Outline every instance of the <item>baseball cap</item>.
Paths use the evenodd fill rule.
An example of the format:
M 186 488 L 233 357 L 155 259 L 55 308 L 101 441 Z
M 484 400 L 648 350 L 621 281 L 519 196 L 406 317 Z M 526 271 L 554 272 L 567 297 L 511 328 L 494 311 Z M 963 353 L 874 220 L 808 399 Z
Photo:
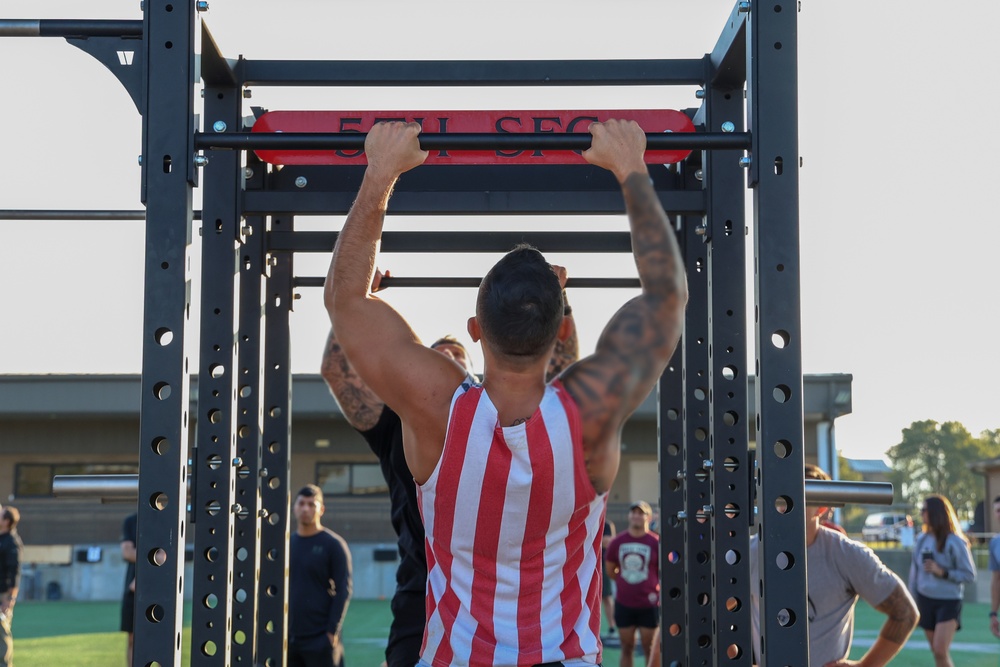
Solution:
M 649 503 L 641 500 L 637 500 L 630 505 L 630 511 L 636 509 L 641 511 L 647 515 L 652 515 L 652 509 Z

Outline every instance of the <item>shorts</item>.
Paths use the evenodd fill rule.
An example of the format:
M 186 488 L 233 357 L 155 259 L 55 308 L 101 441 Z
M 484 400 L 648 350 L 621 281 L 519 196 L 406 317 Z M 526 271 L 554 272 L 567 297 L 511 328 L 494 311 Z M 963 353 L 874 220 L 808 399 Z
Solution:
M 126 591 L 122 597 L 121 613 L 120 630 L 124 632 L 130 633 L 134 632 L 135 593 L 131 591 Z
M 604 598 L 613 597 L 614 593 L 614 590 L 612 586 L 612 580 L 602 568 L 603 575 L 602 592 L 602 597 Z
M 650 628 L 655 628 L 659 626 L 659 607 L 637 608 L 625 606 L 617 601 L 615 603 L 614 618 L 616 626 L 620 629 L 633 627 Z
M 426 594 L 422 591 L 397 591 L 392 598 L 391 607 L 393 617 L 385 653 L 387 667 L 413 667 L 419 661 L 426 616 Z
M 919 627 L 925 630 L 933 631 L 938 623 L 946 622 L 952 620 L 957 620 L 957 629 L 961 630 L 961 615 L 962 601 L 958 599 L 940 599 L 930 598 L 917 593 L 916 602 L 920 616 Z

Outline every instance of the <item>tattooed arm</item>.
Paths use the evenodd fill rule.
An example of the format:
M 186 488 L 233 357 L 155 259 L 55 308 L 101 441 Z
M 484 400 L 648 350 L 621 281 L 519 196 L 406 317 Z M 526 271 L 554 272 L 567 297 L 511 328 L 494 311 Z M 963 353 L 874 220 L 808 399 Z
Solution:
M 331 329 L 323 355 L 321 373 L 341 411 L 350 425 L 359 431 L 371 430 L 377 423 L 384 408 L 384 403 L 361 379 L 351 365 Z
M 588 161 L 611 171 L 621 185 L 631 230 L 633 252 L 641 285 L 641 294 L 624 305 L 612 318 L 599 338 L 594 354 L 573 365 L 562 374 L 563 384 L 579 407 L 582 423 L 584 451 L 588 473 L 595 490 L 600 493 L 609 489 L 616 475 L 620 458 L 620 431 L 625 420 L 644 400 L 656 383 L 674 351 L 682 330 L 687 294 L 687 285 L 679 247 L 666 215 L 653 188 L 644 162 L 645 134 L 634 121 L 612 121 L 591 124 L 592 147 L 583 154 Z
M 846 659 L 829 663 L 824 667 L 849 667 L 857 665 L 864 667 L 882 667 L 888 664 L 902 648 L 916 626 L 919 616 L 915 603 L 904 585 L 900 581 L 896 587 L 884 601 L 875 607 L 888 617 L 882 627 L 878 637 L 866 653 L 857 661 Z

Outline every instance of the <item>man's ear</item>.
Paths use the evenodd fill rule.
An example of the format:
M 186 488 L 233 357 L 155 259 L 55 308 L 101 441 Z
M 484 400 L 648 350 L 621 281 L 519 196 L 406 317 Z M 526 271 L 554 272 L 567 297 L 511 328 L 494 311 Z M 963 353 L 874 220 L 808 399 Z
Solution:
M 481 339 L 481 329 L 476 316 L 471 316 L 467 322 L 467 331 L 474 343 L 478 343 Z
M 565 342 L 570 336 L 572 332 L 573 323 L 570 316 L 564 316 L 560 324 L 557 334 L 557 339 L 561 342 Z

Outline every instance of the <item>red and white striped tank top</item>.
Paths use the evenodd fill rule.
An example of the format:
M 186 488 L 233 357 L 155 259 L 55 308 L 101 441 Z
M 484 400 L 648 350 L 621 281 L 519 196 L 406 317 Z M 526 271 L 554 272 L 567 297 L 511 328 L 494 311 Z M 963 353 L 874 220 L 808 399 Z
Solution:
M 601 663 L 600 625 L 601 576 L 600 549 L 607 494 L 596 494 L 584 467 L 579 409 L 558 380 L 548 385 L 538 410 L 526 423 L 511 427 L 500 427 L 497 411 L 482 386 L 466 383 L 456 389 L 441 459 L 426 483 L 418 487 L 418 499 L 425 528 L 428 571 L 426 594 L 427 619 L 420 663 L 434 666 L 527 666 L 559 661 L 570 667 Z

